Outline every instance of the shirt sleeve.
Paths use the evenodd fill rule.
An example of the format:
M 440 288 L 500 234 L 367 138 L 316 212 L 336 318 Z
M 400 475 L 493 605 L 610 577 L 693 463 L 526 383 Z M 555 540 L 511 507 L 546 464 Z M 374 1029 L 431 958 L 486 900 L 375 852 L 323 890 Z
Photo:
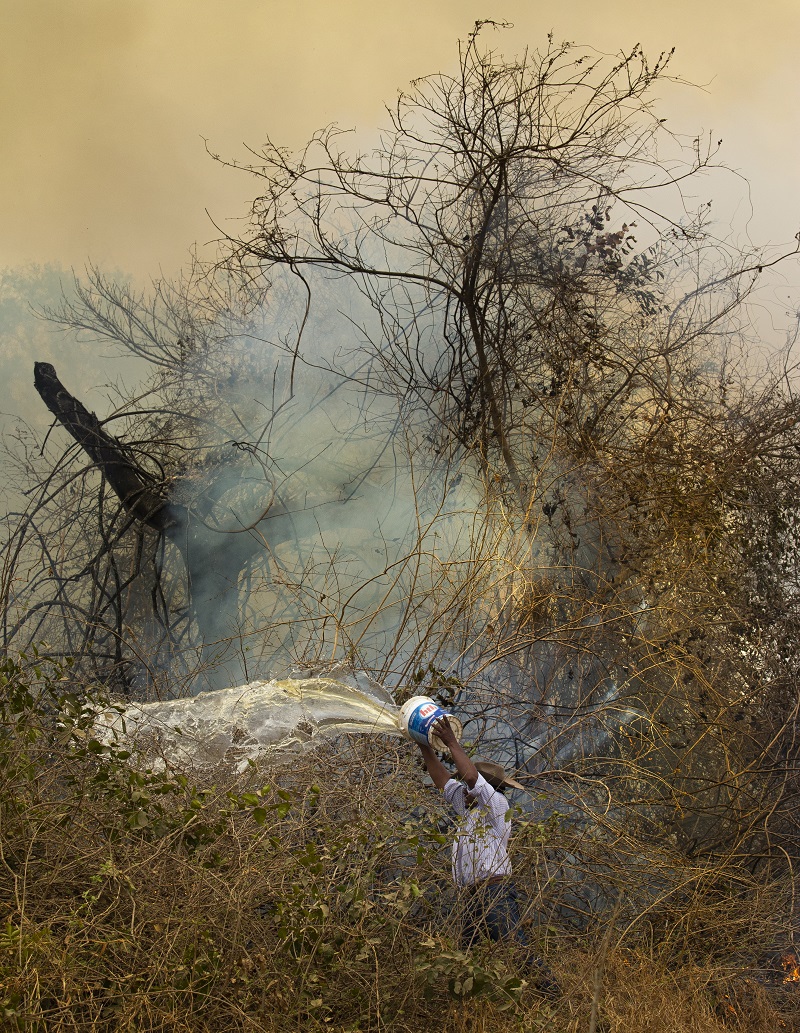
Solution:
M 463 817 L 467 810 L 466 791 L 466 787 L 460 782 L 452 778 L 447 781 L 442 791 L 446 802 L 451 806 L 458 816 Z
M 449 779 L 443 789 L 443 794 L 446 801 L 453 808 L 457 815 L 462 816 L 467 812 L 467 792 L 472 797 L 477 800 L 488 821 L 500 836 L 504 837 L 508 830 L 506 814 L 510 806 L 503 794 L 497 791 L 479 774 L 473 790 L 468 790 L 464 784 L 454 779 Z

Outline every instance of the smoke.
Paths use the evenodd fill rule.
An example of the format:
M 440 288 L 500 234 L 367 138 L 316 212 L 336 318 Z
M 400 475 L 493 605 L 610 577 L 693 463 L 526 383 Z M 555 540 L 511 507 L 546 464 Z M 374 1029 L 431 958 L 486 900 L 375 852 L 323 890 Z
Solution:
M 504 511 L 471 455 L 444 447 L 435 430 L 435 394 L 401 389 L 387 375 L 380 349 L 398 346 L 433 367 L 442 354 L 439 298 L 411 297 L 390 333 L 351 281 L 317 278 L 312 285 L 312 305 L 293 281 L 273 284 L 267 303 L 243 319 L 223 310 L 216 314 L 216 335 L 186 332 L 187 361 L 158 389 L 164 412 L 181 412 L 179 423 L 166 428 L 180 444 L 180 462 L 172 467 L 171 502 L 189 515 L 180 539 L 163 554 L 161 619 L 146 616 L 156 595 L 145 578 L 133 583 L 125 641 L 140 665 L 133 692 L 142 699 L 170 697 L 285 676 L 294 671 L 323 673 L 342 662 L 396 689 L 430 667 L 455 680 L 454 703 L 472 741 L 517 770 L 567 769 L 615 748 L 615 736 L 641 709 L 618 697 L 632 691 L 614 665 L 588 659 L 602 633 L 589 613 L 576 636 L 549 641 L 547 627 L 572 621 L 557 601 L 566 571 L 582 582 L 585 596 L 615 572 L 591 515 L 580 480 L 556 469 L 542 495 L 547 517 L 535 512 L 535 533 L 524 535 Z M 507 629 L 520 628 L 519 640 L 509 642 Z M 420 691 L 437 691 L 430 678 Z
M 289 276 L 272 284 L 266 304 L 242 314 L 218 305 L 213 326 L 187 320 L 183 359 L 155 389 L 151 409 L 164 412 L 151 437 L 176 441 L 177 460 L 168 465 L 173 506 L 188 516 L 162 557 L 161 581 L 154 590 L 144 577 L 132 583 L 125 640 L 140 667 L 133 693 L 142 700 L 186 695 L 304 672 L 321 674 L 342 663 L 396 689 L 427 673 L 420 691 L 448 691 L 472 741 L 516 769 L 568 768 L 615 749 L 615 730 L 643 709 L 622 698 L 633 691 L 613 663 L 600 660 L 603 631 L 592 616 L 591 597 L 615 572 L 583 484 L 552 463 L 533 514 L 534 529 L 523 534 L 471 454 L 444 446 L 436 427 L 436 392 L 407 385 L 386 359 L 405 357 L 400 375 L 423 363 L 431 370 L 443 356 L 440 298 L 409 297 L 388 328 L 351 280 L 313 279 L 310 308 L 305 289 Z M 566 602 L 578 590 L 588 602 L 578 626 Z M 157 619 L 148 616 L 155 598 L 160 606 Z
M 197 354 L 181 376 L 191 397 L 197 397 L 190 429 L 182 451 L 191 458 L 176 476 L 170 500 L 188 514 L 185 533 L 166 559 L 177 581 L 182 558 L 186 562 L 190 605 L 204 644 L 192 692 L 279 676 L 299 666 L 317 669 L 346 660 L 381 680 L 396 684 L 408 671 L 413 659 L 458 653 L 471 606 L 464 589 L 493 546 L 485 532 L 486 491 L 478 471 L 467 456 L 435 448 L 429 415 L 416 399 L 387 383 L 372 345 L 383 331 L 376 314 L 350 282 L 319 279 L 308 311 L 304 294 L 289 291 L 292 284 L 273 284 L 268 305 L 260 309 L 247 334 L 238 331 Z M 176 657 L 174 649 L 167 662 L 172 690 L 190 675 L 191 653 Z M 417 336 L 433 337 L 434 311 L 425 327 L 418 310 L 415 319 Z M 165 669 L 164 657 L 147 664 L 148 675 Z M 148 628 L 151 641 L 141 651 L 152 649 L 158 629 Z

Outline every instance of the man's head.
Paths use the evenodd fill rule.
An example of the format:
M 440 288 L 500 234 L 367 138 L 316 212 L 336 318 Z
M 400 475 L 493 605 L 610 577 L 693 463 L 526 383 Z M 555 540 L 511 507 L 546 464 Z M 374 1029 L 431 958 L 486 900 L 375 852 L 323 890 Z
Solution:
M 525 787 L 515 780 L 507 776 L 501 765 L 495 762 L 488 760 L 475 760 L 474 763 L 478 771 L 491 786 L 497 790 L 503 791 L 506 788 L 513 788 L 524 790 Z

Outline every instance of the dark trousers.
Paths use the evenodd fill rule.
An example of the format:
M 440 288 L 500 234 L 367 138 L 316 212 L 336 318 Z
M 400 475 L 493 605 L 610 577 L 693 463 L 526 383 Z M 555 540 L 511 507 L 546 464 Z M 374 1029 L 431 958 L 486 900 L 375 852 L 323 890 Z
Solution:
M 467 888 L 467 900 L 463 915 L 462 946 L 469 950 L 477 940 L 488 938 L 493 941 L 503 941 L 517 944 L 527 976 L 533 977 L 539 989 L 548 994 L 558 993 L 558 986 L 546 962 L 535 954 L 521 922 L 518 891 L 512 879 L 505 879 L 500 883 L 480 885 L 473 889 Z
M 524 947 L 529 948 L 529 942 L 521 923 L 518 899 L 518 892 L 512 880 L 508 879 L 500 883 L 479 885 L 475 888 L 467 888 L 468 895 L 464 911 L 462 933 L 462 945 L 468 950 L 477 940 L 488 938 L 494 941 L 515 941 Z

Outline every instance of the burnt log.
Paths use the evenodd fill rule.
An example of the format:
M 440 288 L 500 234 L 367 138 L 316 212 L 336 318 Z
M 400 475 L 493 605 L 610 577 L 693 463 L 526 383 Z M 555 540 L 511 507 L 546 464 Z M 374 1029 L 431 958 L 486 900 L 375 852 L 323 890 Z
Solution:
M 123 444 L 104 430 L 99 419 L 65 388 L 58 377 L 55 369 L 50 363 L 38 362 L 34 364 L 34 385 L 44 404 L 99 468 L 129 514 L 135 519 L 154 529 L 173 537 L 186 523 L 186 509 L 168 502 L 151 479 L 135 461 Z
M 137 522 L 164 536 L 174 544 L 185 565 L 188 598 L 207 656 L 220 666 L 217 677 L 209 680 L 218 685 L 235 683 L 237 673 L 224 667 L 238 623 L 238 590 L 241 573 L 256 551 L 263 548 L 262 539 L 246 530 L 213 529 L 197 513 L 168 499 L 163 485 L 157 482 L 139 465 L 126 444 L 109 434 L 96 414 L 89 411 L 60 381 L 54 368 L 50 363 L 38 362 L 34 366 L 34 385 L 43 402 L 59 423 L 83 449 L 119 499 L 126 512 Z
M 189 505 L 173 502 L 168 494 L 181 484 L 179 477 L 168 485 L 155 479 L 140 465 L 130 447 L 104 430 L 103 422 L 64 387 L 51 363 L 37 362 L 34 367 L 34 383 L 37 393 L 58 422 L 84 450 L 133 520 L 163 536 L 174 546 L 185 567 L 187 600 L 197 626 L 210 669 L 205 681 L 218 687 L 237 683 L 240 678 L 238 637 L 240 626 L 239 595 L 243 572 L 258 555 L 268 562 L 270 551 L 279 544 L 314 537 L 319 531 L 317 511 L 306 498 L 296 499 L 278 496 L 268 482 L 254 485 L 254 508 L 258 514 L 250 524 L 230 513 L 227 527 L 209 519 L 209 511 L 217 498 L 231 482 L 231 466 L 220 466 L 219 490 L 215 490 L 213 473 L 206 487 L 205 497 Z

